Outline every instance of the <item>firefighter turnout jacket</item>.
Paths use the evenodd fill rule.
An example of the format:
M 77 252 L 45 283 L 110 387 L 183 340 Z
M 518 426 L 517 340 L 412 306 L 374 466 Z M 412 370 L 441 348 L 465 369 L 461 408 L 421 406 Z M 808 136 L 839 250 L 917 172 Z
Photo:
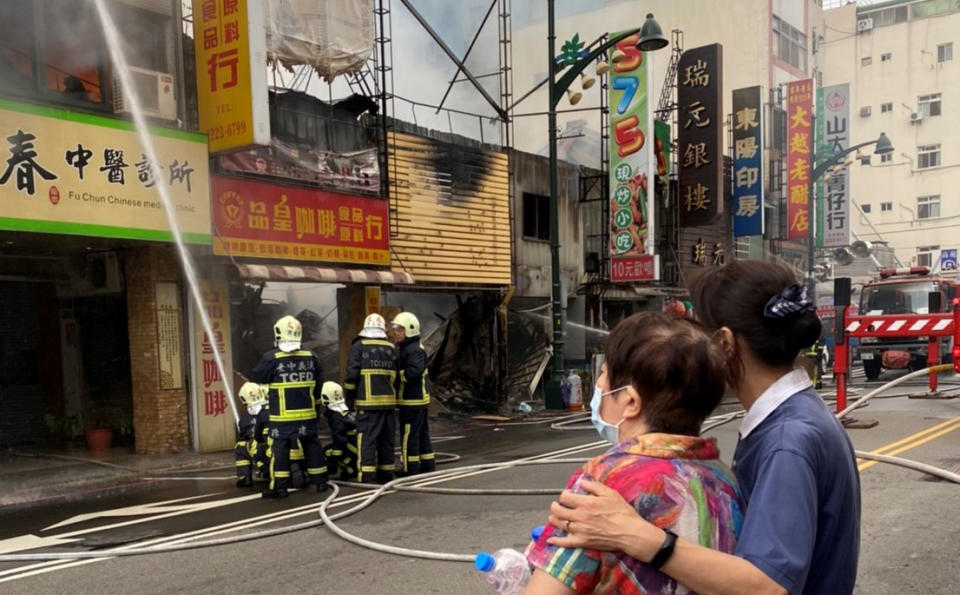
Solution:
M 419 337 L 410 337 L 397 344 L 398 393 L 397 397 L 399 406 L 424 406 L 429 404 L 430 400 L 427 384 L 428 373 L 426 352 L 420 343 Z
M 395 409 L 397 402 L 395 383 L 397 377 L 396 358 L 396 348 L 392 343 L 384 339 L 373 339 L 358 337 L 352 344 L 346 367 L 346 373 L 343 385 L 348 406 L 352 410 Z
M 318 381 L 321 380 L 321 369 L 317 358 L 309 350 L 298 350 L 287 353 L 277 349 L 266 352 L 253 371 L 253 381 L 269 385 L 269 424 L 275 427 L 281 424 L 316 424 L 317 415 L 315 393 Z

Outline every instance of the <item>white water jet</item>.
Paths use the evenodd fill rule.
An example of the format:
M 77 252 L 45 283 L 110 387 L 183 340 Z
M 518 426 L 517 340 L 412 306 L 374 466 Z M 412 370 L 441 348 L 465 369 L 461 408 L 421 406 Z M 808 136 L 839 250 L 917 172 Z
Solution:
M 139 97 L 132 83 L 126 58 L 121 50 L 119 34 L 103 0 L 94 0 L 115 70 L 119 77 L 124 96 L 128 99 L 133 122 L 141 141 L 143 151 L 150 163 L 158 163 L 156 151 L 143 114 Z M 164 176 L 156 176 L 156 185 L 192 296 L 200 316 L 203 329 L 211 343 L 215 336 L 198 288 L 194 266 L 183 240 L 176 218 L 176 212 L 169 193 L 169 186 Z M 234 398 L 231 382 L 227 377 L 224 364 L 218 348 L 212 349 L 218 371 L 224 383 L 228 398 L 229 407 L 237 425 L 239 426 L 239 415 L 234 404 Z

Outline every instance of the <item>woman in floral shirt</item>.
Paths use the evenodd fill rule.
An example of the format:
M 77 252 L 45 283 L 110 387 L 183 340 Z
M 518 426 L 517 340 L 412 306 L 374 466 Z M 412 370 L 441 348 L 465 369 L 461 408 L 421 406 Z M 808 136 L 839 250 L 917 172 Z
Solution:
M 719 460 L 715 439 L 698 437 L 701 423 L 719 403 L 724 391 L 723 358 L 697 323 L 657 313 L 641 313 L 626 319 L 613 330 L 606 345 L 606 360 L 591 403 L 592 419 L 600 434 L 614 445 L 574 474 L 566 487 L 578 492 L 581 480 L 599 482 L 619 493 L 643 517 L 664 530 L 704 546 L 727 552 L 734 551 L 742 522 L 743 505 L 733 473 Z M 690 591 L 657 569 L 657 560 L 645 563 L 619 552 L 553 547 L 546 540 L 564 533 L 549 526 L 528 550 L 528 560 L 536 569 L 525 593 L 543 595 L 569 593 L 639 594 L 644 593 L 686 593 Z

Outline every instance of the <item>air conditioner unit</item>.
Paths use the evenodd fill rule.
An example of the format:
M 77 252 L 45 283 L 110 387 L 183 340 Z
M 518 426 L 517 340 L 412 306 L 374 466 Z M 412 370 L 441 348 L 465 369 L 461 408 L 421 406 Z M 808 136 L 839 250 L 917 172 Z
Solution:
M 860 116 L 863 117 L 867 117 L 871 115 L 872 110 L 871 106 L 862 106 L 860 109 Z
M 177 120 L 177 102 L 175 90 L 174 79 L 171 74 L 130 67 L 129 71 L 132 85 L 136 93 L 145 116 L 159 119 L 172 120 Z M 118 73 L 115 73 L 113 86 L 114 98 L 114 114 L 131 114 L 132 106 L 129 98 L 125 96 Z
M 858 20 L 857 25 L 857 31 L 862 33 L 872 30 L 873 26 L 874 26 L 873 19 L 868 17 L 863 19 Z
M 918 123 L 923 120 L 924 116 L 922 113 L 916 112 L 914 112 L 910 114 L 910 120 L 911 124 Z

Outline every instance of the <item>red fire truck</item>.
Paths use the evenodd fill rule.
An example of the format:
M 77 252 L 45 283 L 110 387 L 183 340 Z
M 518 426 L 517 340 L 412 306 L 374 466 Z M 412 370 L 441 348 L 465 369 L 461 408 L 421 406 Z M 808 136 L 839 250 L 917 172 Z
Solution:
M 861 290 L 859 316 L 891 316 L 915 314 L 929 314 L 929 293 L 940 292 L 940 312 L 950 312 L 952 299 L 956 297 L 956 288 L 954 280 L 931 274 L 928 267 L 912 267 L 908 269 L 885 268 L 879 270 L 879 279 L 866 283 Z M 866 377 L 871 380 L 876 379 L 883 369 L 883 354 L 889 351 L 901 351 L 910 354 L 909 368 L 914 371 L 927 367 L 927 348 L 928 342 L 926 337 L 907 338 L 901 337 L 865 337 L 860 340 L 859 351 Z M 940 344 L 940 363 L 951 362 L 952 342 L 944 339 Z

